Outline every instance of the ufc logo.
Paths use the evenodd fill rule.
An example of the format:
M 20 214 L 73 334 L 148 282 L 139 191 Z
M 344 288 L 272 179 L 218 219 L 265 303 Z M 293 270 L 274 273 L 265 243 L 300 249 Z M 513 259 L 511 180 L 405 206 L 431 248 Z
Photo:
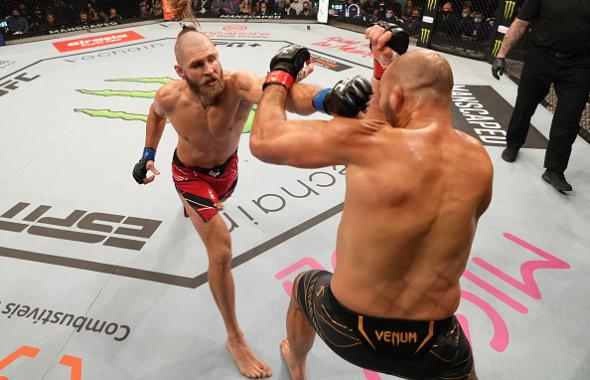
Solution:
M 64 218 L 44 216 L 53 206 L 41 205 L 33 209 L 30 203 L 19 202 L 0 216 L 0 231 L 6 231 L 18 233 L 27 233 L 33 235 L 57 239 L 94 244 L 101 243 L 106 246 L 138 251 L 142 249 L 146 242 L 155 232 L 162 221 L 106 213 L 90 212 L 83 210 L 74 210 Z M 19 214 L 22 219 L 16 219 Z
M 32 81 L 41 76 L 37 75 L 28 77 L 27 73 L 23 73 L 15 77 L 4 82 L 0 83 L 0 97 L 5 95 L 18 89 L 20 84 Z

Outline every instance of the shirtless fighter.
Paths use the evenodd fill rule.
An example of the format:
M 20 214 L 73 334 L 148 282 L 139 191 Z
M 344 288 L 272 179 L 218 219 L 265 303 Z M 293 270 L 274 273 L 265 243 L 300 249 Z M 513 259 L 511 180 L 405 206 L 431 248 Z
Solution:
M 274 59 L 279 69 L 272 72 L 266 78 L 259 78 L 248 72 L 241 71 L 230 73 L 223 71 L 216 48 L 206 36 L 193 28 L 184 27 L 178 37 L 175 47 L 177 63 L 175 69 L 181 80 L 170 82 L 159 89 L 150 110 L 147 122 L 145 146 L 143 156 L 133 169 L 133 177 L 140 184 L 150 184 L 159 173 L 154 164 L 156 150 L 168 118 L 180 137 L 172 162 L 173 179 L 185 210 L 206 247 L 209 261 L 208 280 L 214 298 L 222 316 L 227 332 L 227 346 L 242 375 L 252 378 L 271 377 L 271 369 L 253 354 L 247 344 L 236 319 L 234 283 L 231 273 L 231 241 L 228 229 L 218 213 L 221 203 L 229 197 L 236 187 L 238 175 L 237 149 L 244 124 L 247 119 L 253 103 L 257 103 L 261 98 L 263 84 L 278 82 L 290 87 L 301 70 L 292 71 L 294 67 L 301 67 L 310 57 L 309 52 L 296 46 L 283 48 Z M 287 101 L 287 109 L 300 114 L 309 114 L 315 111 L 312 102 L 313 96 L 321 89 L 296 83 Z M 329 94 L 325 106 L 336 108 L 343 101 L 338 94 Z M 154 173 L 146 178 L 147 170 Z
M 313 345 L 316 332 L 333 351 L 346 360 L 361 367 L 409 379 L 476 379 L 470 346 L 454 314 L 460 303 L 459 279 L 465 268 L 479 219 L 491 201 L 493 169 L 487 153 L 479 142 L 452 127 L 451 110 L 452 71 L 447 61 L 433 51 L 416 50 L 397 57 L 386 69 L 376 67 L 375 75 L 383 78 L 373 88 L 375 92 L 366 117 L 361 119 L 336 117 L 328 121 L 310 120 L 286 120 L 284 104 L 289 91 L 281 85 L 267 85 L 251 130 L 250 145 L 252 153 L 264 162 L 308 168 L 317 168 L 340 164 L 346 165 L 346 194 L 336 242 L 337 260 L 334 274 L 324 271 L 308 271 L 297 276 L 287 317 L 287 338 L 281 344 L 281 352 L 293 379 L 305 379 L 306 356 Z M 384 43 L 392 34 L 375 25 L 368 33 L 375 57 L 393 56 Z M 385 118 L 376 117 L 372 107 L 379 107 Z

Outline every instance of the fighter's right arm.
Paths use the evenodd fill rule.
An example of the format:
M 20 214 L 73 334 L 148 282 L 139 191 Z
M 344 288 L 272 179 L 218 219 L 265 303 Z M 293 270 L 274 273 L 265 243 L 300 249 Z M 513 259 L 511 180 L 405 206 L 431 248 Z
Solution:
M 157 148 L 164 130 L 166 122 L 166 115 L 171 106 L 173 99 L 172 93 L 169 87 L 165 85 L 157 92 L 148 114 L 146 126 L 146 135 L 144 148 L 141 159 L 135 165 L 132 173 L 133 177 L 138 184 L 148 184 L 154 180 L 156 175 L 160 174 L 154 163 Z M 147 177 L 148 170 L 154 174 Z
M 165 127 L 166 121 L 166 112 L 170 105 L 171 98 L 170 89 L 163 86 L 156 94 L 154 101 L 150 107 L 146 125 L 146 132 L 145 147 L 150 147 L 156 150 L 159 143 Z
M 374 25 L 366 29 L 365 34 L 365 38 L 369 40 L 370 45 L 374 60 L 374 67 L 373 76 L 371 82 L 373 94 L 366 113 L 363 117 L 373 119 L 385 120 L 384 114 L 379 105 L 381 96 L 380 91 L 380 81 L 385 69 L 395 61 L 399 55 L 387 44 L 393 36 L 392 31 L 386 29 L 379 25 Z
M 519 41 L 522 36 L 527 30 L 531 22 L 517 18 L 515 18 L 510 27 L 506 33 L 496 57 L 501 59 L 506 58 L 507 54 L 515 44 Z

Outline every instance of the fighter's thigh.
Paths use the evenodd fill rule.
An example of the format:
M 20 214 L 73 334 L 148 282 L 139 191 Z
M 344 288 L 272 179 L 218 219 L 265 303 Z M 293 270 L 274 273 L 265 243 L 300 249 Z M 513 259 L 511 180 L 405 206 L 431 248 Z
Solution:
M 214 252 L 219 252 L 219 254 L 231 255 L 231 240 L 229 230 L 219 214 L 216 214 L 207 221 L 202 218 L 194 208 L 192 208 L 185 198 L 179 194 L 179 196 L 186 210 L 193 225 L 207 249 L 209 253 Z

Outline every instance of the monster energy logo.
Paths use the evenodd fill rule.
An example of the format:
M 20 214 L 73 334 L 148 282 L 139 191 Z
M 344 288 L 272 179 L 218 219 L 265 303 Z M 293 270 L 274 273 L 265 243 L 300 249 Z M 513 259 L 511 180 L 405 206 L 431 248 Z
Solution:
M 509 20 L 511 17 L 515 9 L 516 2 L 514 1 L 505 1 L 504 12 L 504 18 L 505 20 Z
M 494 58 L 497 54 L 502 43 L 502 41 L 497 39 L 494 41 L 494 45 L 492 51 L 492 55 Z
M 123 110 L 102 109 L 90 108 L 77 108 L 73 111 L 85 114 L 89 116 L 98 118 L 117 119 L 127 121 L 139 121 L 146 122 L 148 115 L 144 114 L 131 113 Z M 77 91 L 82 94 L 95 96 L 108 97 L 121 97 L 139 99 L 153 99 L 157 91 L 155 90 L 133 90 L 125 89 L 121 90 L 107 89 L 94 90 L 86 89 L 78 89 Z M 109 79 L 105 82 L 118 82 L 148 84 L 155 84 L 164 85 L 174 79 L 167 77 L 157 77 L 153 78 L 131 78 Z M 254 106 L 251 111 L 249 116 L 244 126 L 243 133 L 249 133 L 255 116 L 256 106 Z
M 427 9 L 428 11 L 432 11 L 435 7 L 437 2 L 437 0 L 428 0 L 427 5 Z
M 421 31 L 421 35 L 420 40 L 424 45 L 428 41 L 430 34 L 430 29 L 422 28 Z

